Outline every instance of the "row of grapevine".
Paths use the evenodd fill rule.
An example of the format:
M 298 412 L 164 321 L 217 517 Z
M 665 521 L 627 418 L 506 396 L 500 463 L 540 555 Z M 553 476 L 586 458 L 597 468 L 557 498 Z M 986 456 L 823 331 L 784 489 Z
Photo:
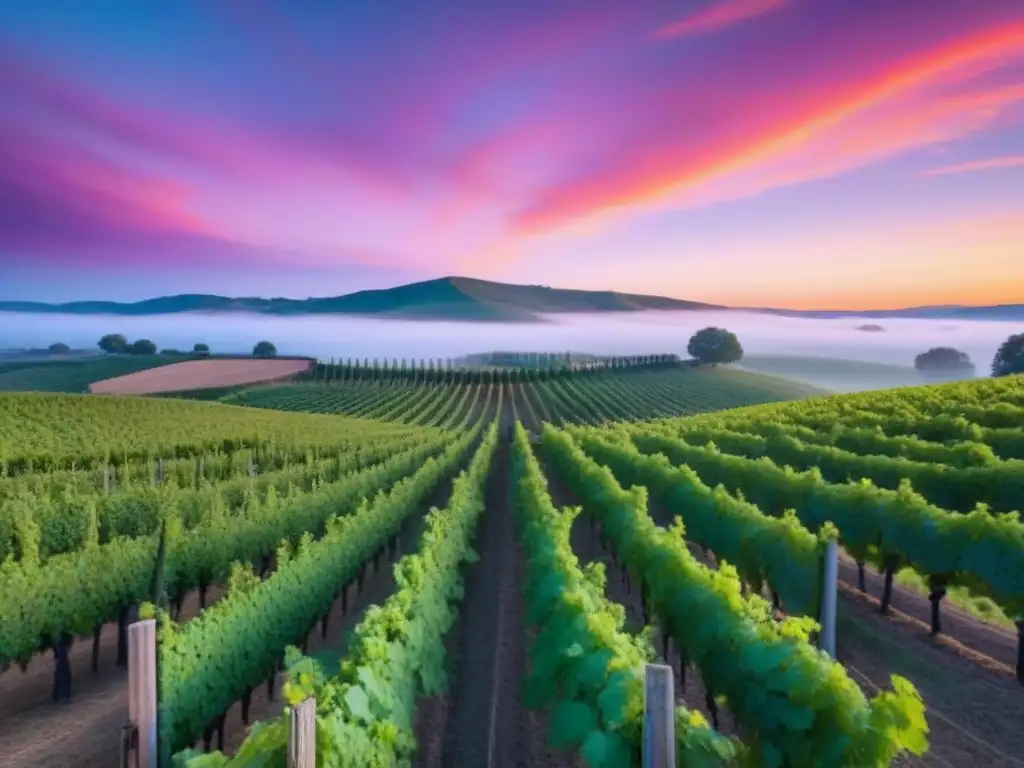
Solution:
M 362 445 L 353 442 L 347 449 L 309 464 L 300 464 L 250 477 L 246 475 L 212 484 L 203 483 L 198 486 L 136 484 L 120 488 L 109 494 L 66 490 L 55 499 L 23 492 L 6 499 L 0 498 L 0 561 L 10 558 L 44 560 L 55 555 L 72 552 L 94 542 L 105 544 L 119 537 L 137 537 L 155 533 L 163 519 L 171 515 L 179 519 L 184 530 L 194 528 L 207 516 L 232 516 L 244 506 L 264 503 L 270 491 L 285 497 L 297 492 L 308 492 L 317 484 L 337 482 L 349 472 L 369 466 L 418 443 L 431 439 L 428 435 L 387 439 Z
M 159 398 L 101 397 L 80 395 L 0 394 L 0 466 L 5 474 L 75 468 L 97 468 L 130 460 L 190 458 L 216 451 L 232 452 L 239 449 L 297 443 L 305 445 L 336 442 L 348 431 L 381 435 L 408 427 L 358 420 L 340 421 L 334 416 L 290 413 L 227 407 L 221 404 Z
M 122 626 L 127 619 L 127 608 L 149 598 L 150 580 L 157 549 L 157 534 L 131 538 L 117 538 L 104 545 L 93 540 L 77 551 L 52 557 L 41 564 L 33 560 L 3 563 L 0 573 L 0 663 L 27 658 L 40 649 L 65 643 L 70 637 L 86 635 L 104 623 L 117 619 Z M 165 586 L 172 601 L 197 588 L 204 594 L 207 585 L 226 582 L 233 562 L 266 563 L 283 539 L 295 541 L 306 531 L 318 536 L 331 518 L 355 507 L 359 500 L 395 483 L 451 440 L 442 436 L 427 440 L 368 468 L 346 475 L 338 481 L 282 498 L 271 492 L 261 504 L 253 502 L 240 514 L 227 516 L 219 504 L 208 510 L 199 525 L 182 531 L 180 519 L 167 517 L 170 534 L 167 548 Z
M 1024 377 L 1018 376 L 964 383 L 899 389 L 812 399 L 782 404 L 773 404 L 694 419 L 691 424 L 747 430 L 770 424 L 801 427 L 828 434 L 839 425 L 844 429 L 869 430 L 879 433 L 885 438 L 914 438 L 918 441 L 937 443 L 977 443 L 987 446 L 995 455 L 1004 459 L 1024 459 L 1024 424 L 1014 398 L 1024 398 Z M 915 446 L 919 451 L 931 449 Z M 919 455 L 912 458 L 928 460 Z
M 800 386 L 777 380 L 748 379 L 749 373 L 698 370 L 685 366 L 677 366 L 667 370 L 641 370 L 627 375 L 610 372 L 597 376 L 573 376 L 541 381 L 503 382 L 500 387 L 519 388 L 523 399 L 540 419 L 554 423 L 583 423 L 596 424 L 612 421 L 633 421 L 787 399 L 805 394 Z M 309 384 L 255 388 L 230 395 L 223 402 L 266 408 L 327 412 L 406 423 L 426 424 L 439 423 L 430 415 L 438 409 L 444 414 L 470 385 L 451 383 L 421 386 L 390 384 L 345 383 L 326 387 Z
M 382 605 L 371 608 L 353 632 L 348 651 L 338 673 L 331 675 L 308 658 L 293 658 L 289 664 L 289 680 L 283 692 L 292 705 L 308 697 L 316 698 L 318 719 L 317 764 L 354 767 L 405 764 L 417 749 L 413 729 L 416 697 L 438 694 L 445 684 L 444 637 L 456 618 L 455 604 L 461 595 L 460 565 L 470 558 L 473 533 L 484 507 L 483 489 L 497 441 L 497 425 L 492 424 L 466 471 L 455 480 L 447 508 L 428 513 L 418 552 L 404 557 L 395 567 L 396 590 Z M 352 544 L 353 524 L 336 534 L 332 533 L 316 545 L 331 568 L 315 565 L 314 554 L 288 564 L 288 579 L 297 592 L 310 582 L 322 601 L 329 600 L 331 587 L 352 578 L 353 566 L 364 558 L 369 547 Z M 257 724 L 232 759 L 221 754 L 201 755 L 187 751 L 179 756 L 181 765 L 211 768 L 283 761 L 288 739 L 288 712 L 271 721 Z M 415 502 L 407 501 L 403 509 L 392 498 L 367 511 L 366 537 L 379 537 L 398 516 L 406 514 Z M 411 487 L 426 475 L 427 466 L 409 481 Z M 309 590 L 303 590 L 301 600 L 311 601 Z
M 542 453 L 582 502 L 588 513 L 595 515 L 644 590 L 646 599 L 687 660 L 696 666 L 708 690 L 722 696 L 750 738 L 745 740 L 760 764 L 798 768 L 888 764 L 903 751 L 921 755 L 927 746 L 923 704 L 912 683 L 894 675 L 892 691 L 883 691 L 869 701 L 841 665 L 810 645 L 807 639 L 816 622 L 805 618 L 774 621 L 769 603 L 756 595 L 744 599 L 735 569 L 724 563 L 718 571 L 702 566 L 687 549 L 681 520 L 668 530 L 655 525 L 646 511 L 646 491 L 642 488 L 623 490 L 609 470 L 588 457 L 567 433 L 546 426 L 541 436 Z
M 777 464 L 800 470 L 818 469 L 827 481 L 842 482 L 849 478 L 868 479 L 881 488 L 896 490 L 907 481 L 915 491 L 936 506 L 951 510 L 968 512 L 982 503 L 996 512 L 1006 512 L 1018 509 L 1024 500 L 1024 460 L 993 461 L 984 465 L 959 468 L 941 464 L 880 455 L 863 455 L 833 446 L 805 442 L 788 434 L 756 435 L 719 428 L 690 428 L 683 424 L 677 434 L 693 445 L 714 444 L 723 451 L 749 458 L 767 457 Z M 662 430 L 672 432 L 671 425 L 661 425 Z
M 982 426 L 991 428 L 1020 426 L 1024 410 L 1024 379 L 1018 376 L 1006 377 L 876 391 L 834 396 L 803 402 L 797 411 L 809 417 L 820 416 L 835 418 L 855 417 L 872 413 L 887 418 L 915 417 L 940 415 L 952 417 L 961 416 Z
M 721 418 L 719 425 L 708 419 L 693 424 L 681 421 L 664 423 L 681 431 L 702 433 L 706 430 L 723 429 L 737 431 L 770 439 L 784 435 L 798 439 L 804 443 L 832 446 L 857 454 L 880 455 L 920 462 L 927 462 L 959 468 L 991 465 L 1002 461 L 988 444 L 972 441 L 959 441 L 953 444 L 937 443 L 906 435 L 887 436 L 880 428 L 868 428 L 849 426 L 841 422 L 834 422 L 829 429 L 815 429 L 792 423 L 781 422 L 775 418 L 756 418 L 752 416 L 744 419 Z
M 641 369 L 655 369 L 678 365 L 679 357 L 669 354 L 605 357 L 593 358 L 583 361 L 570 353 L 495 353 L 495 355 L 475 355 L 470 360 L 458 361 L 452 358 L 411 360 L 349 359 L 343 362 L 318 363 L 309 373 L 309 378 L 329 384 L 361 382 L 458 383 L 486 383 L 501 381 L 513 383 L 530 380 L 542 380 L 553 377 Z
M 868 481 L 828 483 L 815 468 L 803 473 L 779 467 L 767 458 L 749 459 L 722 453 L 712 447 L 697 447 L 653 430 L 632 429 L 625 437 L 646 453 L 662 453 L 674 463 L 687 465 L 709 486 L 722 485 L 730 492 L 739 493 L 773 516 L 794 509 L 802 524 L 813 532 L 830 522 L 838 528 L 844 548 L 860 563 L 870 561 L 885 567 L 890 574 L 900 566 L 910 566 L 923 575 L 936 577 L 946 583 L 959 583 L 980 594 L 989 595 L 1014 621 L 1024 620 L 1024 525 L 1017 514 L 993 515 L 982 509 L 966 514 L 954 513 L 932 506 L 906 486 L 895 491 L 878 488 Z
M 466 432 L 440 455 L 410 468 L 389 493 L 367 494 L 356 512 L 345 517 L 331 517 L 325 535 L 316 542 L 307 537 L 294 554 L 267 579 L 226 598 L 200 616 L 178 629 L 163 615 L 158 654 L 160 752 L 166 757 L 194 742 L 206 726 L 270 674 L 282 658 L 287 647 L 300 642 L 372 556 L 398 532 L 403 521 L 428 498 L 431 491 L 462 463 L 480 428 Z M 258 743 L 261 732 L 258 728 L 253 737 Z M 345 509 L 335 506 L 339 515 Z
M 482 393 L 483 386 L 475 384 L 466 386 L 450 385 L 434 387 L 419 387 L 400 385 L 384 387 L 357 386 L 324 388 L 305 385 L 277 386 L 246 390 L 225 398 L 223 402 L 269 409 L 323 413 L 338 413 L 360 418 L 388 420 L 402 423 L 447 428 L 462 420 Z
M 580 509 L 555 509 L 547 490 L 547 484 L 523 427 L 517 423 L 512 458 L 521 544 L 526 552 L 526 594 L 529 617 L 539 633 L 530 650 L 531 670 L 523 689 L 528 704 L 551 711 L 552 747 L 578 750 L 589 768 L 626 768 L 637 763 L 642 750 L 645 665 L 654 654 L 648 634 L 633 636 L 623 630 L 624 610 L 605 597 L 603 572 L 583 571 L 570 546 L 570 530 Z M 676 757 L 686 766 L 714 766 L 737 758 L 743 747 L 711 729 L 700 714 L 679 706 L 676 710 Z
M 724 559 L 736 568 L 746 583 L 759 593 L 766 582 L 789 614 L 819 617 L 823 562 L 828 540 L 835 535 L 834 527 L 824 526 L 816 535 L 809 532 L 792 513 L 779 517 L 766 516 L 755 504 L 730 496 L 724 489 L 709 487 L 689 466 L 675 467 L 663 455 L 648 456 L 641 453 L 630 442 L 613 442 L 596 435 L 580 435 L 579 443 L 588 454 L 611 470 L 623 486 L 644 486 L 670 514 L 681 516 L 689 540 L 713 552 L 717 559 Z

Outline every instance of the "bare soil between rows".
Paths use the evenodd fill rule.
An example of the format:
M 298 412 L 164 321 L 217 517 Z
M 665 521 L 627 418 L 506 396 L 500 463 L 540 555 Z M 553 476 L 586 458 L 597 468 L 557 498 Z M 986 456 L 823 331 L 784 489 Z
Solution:
M 898 614 L 885 616 L 878 612 L 878 601 L 841 583 L 837 627 L 837 656 L 868 697 L 889 686 L 891 674 L 899 674 L 915 684 L 925 703 L 930 745 L 928 752 L 922 758 L 908 757 L 900 758 L 900 765 L 1024 767 L 1024 691 L 1015 679 L 993 673 L 939 640 L 922 635 L 916 622 Z
M 480 560 L 464 568 L 465 594 L 460 604 L 458 620 L 446 639 L 451 687 L 445 694 L 420 702 L 417 713 L 417 736 L 420 748 L 415 764 L 420 768 L 575 768 L 578 764 L 573 756 L 548 749 L 546 714 L 525 709 L 520 688 L 527 675 L 530 632 L 526 624 L 524 592 L 525 562 L 515 535 L 514 511 L 510 501 L 510 480 L 511 402 L 504 402 L 501 415 L 501 436 L 486 487 L 486 509 L 478 529 L 475 546 Z
M 91 672 L 92 638 L 77 638 L 68 654 L 72 675 L 70 701 L 54 703 L 51 698 L 55 665 L 52 653 L 39 654 L 32 659 L 23 674 L 15 665 L 0 677 L 0 750 L 5 768 L 107 768 L 118 764 L 120 745 L 119 729 L 128 719 L 128 668 L 116 666 L 118 623 L 104 624 L 100 638 L 98 672 Z M 182 603 L 180 621 L 187 621 L 200 613 L 199 594 L 198 589 L 188 594 Z M 218 586 L 207 589 L 207 606 L 212 605 L 224 593 Z
M 942 600 L 940 611 L 942 633 L 951 643 L 952 647 L 960 646 L 964 651 L 963 655 L 971 657 L 977 662 L 994 669 L 1002 667 L 1005 672 L 1013 674 L 1017 657 L 1017 636 L 1015 632 L 966 613 L 948 600 Z M 894 583 L 892 587 L 891 609 L 911 619 L 921 633 L 930 634 L 931 604 L 927 597 Z M 858 571 L 855 561 L 844 555 L 839 558 L 839 579 L 856 590 L 858 583 Z M 880 598 L 884 588 L 884 576 L 868 566 L 864 566 L 865 584 L 869 595 Z M 974 654 L 967 653 L 967 648 Z

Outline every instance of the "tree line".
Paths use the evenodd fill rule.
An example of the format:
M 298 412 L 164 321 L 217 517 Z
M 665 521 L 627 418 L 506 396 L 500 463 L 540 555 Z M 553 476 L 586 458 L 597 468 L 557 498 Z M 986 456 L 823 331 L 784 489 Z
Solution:
M 123 334 L 107 334 L 101 338 L 97 345 L 99 349 L 108 354 L 143 355 L 157 355 L 157 345 L 149 339 L 141 339 L 130 343 Z M 203 357 L 210 356 L 211 352 L 210 347 L 204 343 L 196 343 L 190 353 L 172 349 L 166 349 L 160 350 L 160 354 L 171 356 L 176 355 L 189 355 Z M 260 341 L 253 347 L 252 356 L 262 358 L 276 358 L 277 352 L 275 345 L 268 341 Z M 61 346 L 67 351 L 66 345 L 61 344 L 51 346 L 51 351 L 56 347 Z
M 454 379 L 455 373 L 498 367 L 516 371 L 514 381 L 540 380 L 564 372 L 577 372 L 673 365 L 680 363 L 679 356 L 672 354 L 617 356 L 583 355 L 571 352 L 495 352 L 480 355 L 416 362 L 396 359 L 391 362 L 365 359 L 360 365 L 358 359 L 342 362 L 319 363 L 313 369 L 312 378 L 331 381 L 358 380 L 446 381 Z M 687 350 L 693 364 L 717 366 L 739 362 L 743 357 L 743 348 L 736 334 L 723 328 L 709 327 L 697 331 L 689 340 Z M 951 347 L 934 347 L 916 357 L 913 366 L 924 375 L 973 375 L 975 367 L 968 354 Z M 991 375 L 995 377 L 1024 373 L 1024 333 L 1009 336 L 999 348 L 991 363 Z M 157 355 L 157 346 L 147 338 L 131 342 L 122 334 L 108 334 L 98 342 L 99 349 L 109 354 Z M 277 354 L 275 344 L 264 340 L 253 346 L 252 355 L 258 358 L 274 358 Z M 208 344 L 196 343 L 190 355 L 203 357 L 211 354 Z M 50 346 L 50 352 L 61 355 L 70 351 L 66 344 L 59 343 Z M 173 355 L 190 354 L 176 350 L 162 350 L 160 354 Z
M 914 366 L 920 372 L 926 375 L 973 375 L 975 367 L 968 354 L 951 347 L 936 347 L 916 356 Z M 991 366 L 991 376 L 998 377 L 1024 373 L 1024 333 L 1009 336 L 1001 345 L 994 356 Z

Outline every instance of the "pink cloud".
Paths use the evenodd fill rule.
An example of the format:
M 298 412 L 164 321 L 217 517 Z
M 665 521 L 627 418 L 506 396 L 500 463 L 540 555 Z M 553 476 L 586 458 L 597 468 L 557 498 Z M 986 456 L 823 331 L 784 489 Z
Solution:
M 655 33 L 655 37 L 661 39 L 669 39 L 692 35 L 711 33 L 764 15 L 784 8 L 787 4 L 787 0 L 716 0 L 716 2 L 703 10 L 676 22 L 662 26 Z
M 847 87 L 801 93 L 745 105 L 743 112 L 732 114 L 732 118 L 743 117 L 703 133 L 702 140 L 691 144 L 681 137 L 676 125 L 690 110 L 689 102 L 678 106 L 678 119 L 665 121 L 663 130 L 649 141 L 623 146 L 610 169 L 558 186 L 539 196 L 513 218 L 514 231 L 525 234 L 549 230 L 584 217 L 648 207 L 694 190 L 731 174 L 749 171 L 755 176 L 758 167 L 799 154 L 811 141 L 822 140 L 851 120 L 894 101 L 922 92 L 917 111 L 950 118 L 941 99 L 929 97 L 926 90 L 963 67 L 986 72 L 1013 61 L 1024 61 L 1024 24 L 1016 23 L 996 26 L 933 48 L 921 54 L 892 63 L 874 75 L 853 80 Z M 981 92 L 976 97 L 962 96 L 961 107 L 977 110 L 973 118 L 961 122 L 961 131 L 945 131 L 947 139 L 975 130 L 981 119 L 1020 98 L 1016 86 Z M 837 150 L 860 162 L 887 154 L 883 126 L 873 138 L 850 138 L 855 143 L 871 142 L 872 151 L 838 145 Z M 934 138 L 924 131 L 914 143 L 902 130 L 892 133 L 891 151 L 934 142 Z M 623 109 L 643 109 L 642 105 L 624 105 Z M 845 169 L 858 163 L 838 162 Z M 735 103 L 739 96 L 731 92 L 730 99 Z M 758 182 L 756 192 L 765 187 Z
M 1024 166 L 1024 155 L 1012 155 L 947 165 L 925 170 L 919 175 L 927 177 L 975 172 L 984 170 L 1020 167 Z

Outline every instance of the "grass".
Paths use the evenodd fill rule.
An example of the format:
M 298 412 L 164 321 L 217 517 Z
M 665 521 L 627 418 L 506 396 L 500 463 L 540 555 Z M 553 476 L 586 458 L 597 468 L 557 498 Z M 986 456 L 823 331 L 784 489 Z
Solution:
M 970 615 L 985 621 L 1015 631 L 1015 625 L 992 599 L 972 595 L 966 588 L 953 586 L 947 589 L 947 594 L 945 599 L 962 611 Z M 928 596 L 930 592 L 927 580 L 915 571 L 909 568 L 904 568 L 898 572 L 895 578 L 896 583 L 910 590 L 923 596 Z
M 0 366 L 0 392 L 49 392 L 78 393 L 85 392 L 92 383 L 190 359 L 192 356 L 179 356 L 147 355 L 143 356 L 100 356 L 80 360 L 10 363 Z
M 911 366 L 895 365 L 837 358 L 806 356 L 772 355 L 753 355 L 744 357 L 739 366 L 746 370 L 769 374 L 840 392 L 848 392 L 925 384 L 929 382 Z

